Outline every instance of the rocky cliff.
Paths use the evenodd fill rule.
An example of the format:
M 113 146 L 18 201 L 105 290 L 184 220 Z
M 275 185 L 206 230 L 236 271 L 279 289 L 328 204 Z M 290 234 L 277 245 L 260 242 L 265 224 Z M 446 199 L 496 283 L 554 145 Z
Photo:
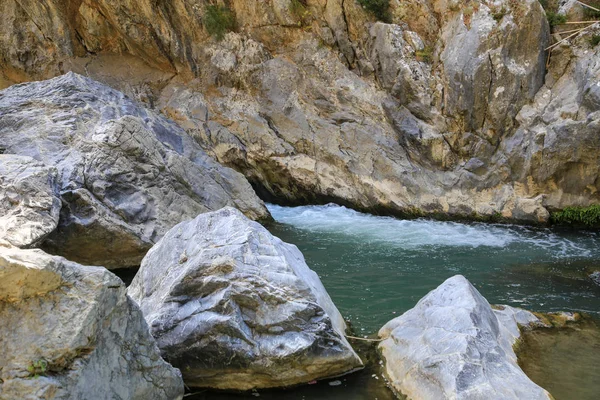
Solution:
M 217 11 L 234 14 L 236 25 L 221 41 L 207 33 L 209 0 L 157 0 L 4 0 L 0 6 L 0 85 L 49 78 L 72 70 L 101 81 L 159 110 L 182 126 L 210 154 L 220 162 L 243 173 L 263 197 L 289 203 L 332 201 L 375 212 L 491 219 L 502 217 L 518 221 L 547 222 L 550 211 L 574 205 L 585 206 L 598 202 L 598 125 L 600 116 L 598 47 L 593 48 L 584 37 L 556 49 L 550 58 L 545 50 L 551 42 L 550 29 L 538 0 L 423 0 L 391 1 L 386 23 L 379 22 L 355 0 L 226 0 Z

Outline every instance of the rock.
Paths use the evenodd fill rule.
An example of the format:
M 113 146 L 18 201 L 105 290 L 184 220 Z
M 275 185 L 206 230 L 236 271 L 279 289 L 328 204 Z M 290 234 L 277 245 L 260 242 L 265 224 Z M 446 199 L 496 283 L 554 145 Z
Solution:
M 600 91 L 597 86 L 597 49 L 591 49 L 586 34 L 554 50 L 545 75 L 550 34 L 546 16 L 538 0 L 452 1 L 430 0 L 390 0 L 389 24 L 378 22 L 355 1 L 332 0 L 304 2 L 299 13 L 290 0 L 255 2 L 227 1 L 239 27 L 217 42 L 202 27 L 207 0 L 169 3 L 96 0 L 45 0 L 44 4 L 31 0 L 5 0 L 0 6 L 0 87 L 16 82 L 55 76 L 65 71 L 76 71 L 108 84 L 176 120 L 212 157 L 244 174 L 264 198 L 294 204 L 337 202 L 367 211 L 405 216 L 425 215 L 484 220 L 501 216 L 506 221 L 547 224 L 550 210 L 600 203 L 597 132 Z M 574 16 L 574 1 L 560 1 L 561 11 Z
M 51 80 L 14 86 L 0 92 L 0 139 L 5 153 L 29 156 L 58 171 L 56 182 L 63 204 L 58 228 L 48 238 L 44 245 L 47 250 L 87 264 L 99 264 L 114 268 L 138 265 L 145 252 L 171 227 L 178 222 L 227 205 L 238 207 L 252 219 L 266 218 L 269 213 L 242 175 L 215 162 L 177 125 L 133 102 L 117 91 L 73 72 Z
M 550 33 L 544 11 L 538 0 L 524 0 L 517 3 L 506 0 L 487 5 L 483 2 L 464 7 L 442 27 L 441 38 L 442 51 L 440 57 L 442 63 L 445 89 L 444 114 L 455 117 L 455 123 L 461 125 L 465 132 L 479 132 L 496 144 L 505 132 L 511 130 L 514 118 L 521 107 L 532 100 L 544 81 L 546 53 L 544 49 L 549 45 Z
M 5 399 L 115 399 L 182 399 L 184 390 L 180 372 L 169 365 L 160 356 L 159 350 L 137 305 L 127 296 L 124 284 L 115 276 L 104 268 L 82 266 L 59 257 L 48 255 L 40 250 L 22 250 L 15 248 L 0 247 L 0 354 L 0 398 Z
M 345 338 L 345 323 L 317 276 L 305 263 L 302 255 L 295 246 L 287 244 L 272 235 L 259 224 L 249 220 L 235 209 L 228 207 L 218 211 L 200 215 L 194 220 L 183 222 L 173 228 L 148 252 L 128 291 L 131 297 L 138 303 L 165 358 L 182 371 L 186 384 L 190 386 L 240 390 L 289 386 L 343 374 L 362 367 L 362 363 Z
M 28 247 L 38 245 L 50 233 L 57 227 L 61 205 L 56 185 L 57 168 L 47 166 L 29 157 L 0 154 L 0 239 L 18 247 Z
M 449 279 L 418 302 L 414 308 L 387 323 L 378 333 L 384 340 L 380 343 L 379 348 L 385 361 L 386 372 L 394 389 L 413 399 L 440 399 L 444 398 L 463 399 L 551 399 L 550 394 L 531 381 L 518 366 L 517 359 L 512 347 L 519 334 L 517 324 L 534 322 L 535 317 L 524 311 L 506 307 L 502 310 L 493 311 L 488 302 L 481 295 L 463 276 L 457 275 Z
M 510 345 L 513 346 L 521 336 L 521 329 L 531 329 L 537 327 L 546 326 L 536 315 L 526 310 L 505 305 L 494 306 L 493 311 L 502 327 L 509 333 L 511 338 Z
M 586 34 L 571 45 L 560 46 L 553 51 L 552 58 L 555 60 L 548 73 L 545 85 L 540 89 L 532 103 L 522 108 L 516 118 L 519 125 L 514 134 L 507 136 L 500 145 L 499 149 L 504 158 L 498 160 L 510 166 L 513 180 L 529 180 L 528 186 L 538 193 L 544 193 L 544 206 L 557 210 L 570 206 L 588 206 L 598 202 L 598 177 L 600 173 L 597 150 L 600 149 L 600 137 L 597 133 L 600 126 L 600 103 L 598 94 L 600 90 L 600 64 L 598 60 L 600 56 L 600 47 L 590 49 Z M 599 29 L 589 34 L 600 34 Z
M 600 271 L 593 272 L 595 273 L 590 274 L 590 279 L 595 283 L 598 285 L 600 285 Z

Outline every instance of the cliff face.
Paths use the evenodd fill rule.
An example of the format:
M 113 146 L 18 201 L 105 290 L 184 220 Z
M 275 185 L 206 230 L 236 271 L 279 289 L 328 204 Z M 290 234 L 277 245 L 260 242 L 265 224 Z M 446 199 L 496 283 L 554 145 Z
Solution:
M 430 0 L 390 1 L 391 24 L 376 22 L 353 0 L 231 0 L 225 3 L 236 16 L 237 28 L 218 42 L 205 31 L 207 1 L 159 0 L 4 0 L 0 6 L 0 85 L 55 76 L 70 70 L 98 79 L 157 109 L 180 124 L 211 156 L 243 173 L 265 196 L 292 203 L 334 201 L 373 211 L 493 218 L 500 215 L 513 220 L 544 222 L 549 210 L 598 202 L 598 164 L 600 103 L 598 50 L 582 39 L 571 49 L 566 46 L 553 53 L 546 76 L 547 47 L 551 38 L 544 12 L 537 0 L 460 1 Z

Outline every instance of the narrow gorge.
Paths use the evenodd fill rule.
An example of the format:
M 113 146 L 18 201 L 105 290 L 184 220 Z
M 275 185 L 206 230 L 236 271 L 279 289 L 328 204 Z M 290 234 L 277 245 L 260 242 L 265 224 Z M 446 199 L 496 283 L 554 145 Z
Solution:
M 600 391 L 600 125 L 600 1 L 587 0 L 0 0 L 0 321 L 0 399 L 234 399 L 260 397 L 271 399 L 465 399 L 595 399 Z

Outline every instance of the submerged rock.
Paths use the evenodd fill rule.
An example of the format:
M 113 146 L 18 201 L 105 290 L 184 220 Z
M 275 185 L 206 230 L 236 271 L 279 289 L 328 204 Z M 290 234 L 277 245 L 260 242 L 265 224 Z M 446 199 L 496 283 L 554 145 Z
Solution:
M 50 233 L 57 228 L 61 204 L 55 185 L 57 173 L 55 167 L 49 167 L 30 157 L 0 154 L 0 241 L 4 241 L 18 247 L 27 247 L 37 245 Z
M 600 285 L 600 271 L 597 271 L 589 275 L 590 278 L 595 284 Z
M 39 250 L 22 250 L 15 248 L 0 247 L 0 355 L 0 399 L 7 399 L 149 399 L 164 400 L 182 398 L 183 384 L 180 373 L 163 360 L 137 305 L 127 297 L 125 285 L 115 276 L 104 268 L 83 266 L 68 261 L 61 257 L 51 256 Z
M 167 230 L 178 222 L 227 205 L 236 206 L 252 219 L 267 218 L 268 212 L 244 177 L 240 174 L 215 162 L 176 124 L 133 102 L 119 92 L 92 80 L 72 73 L 51 80 L 13 86 L 0 93 L 0 140 L 4 153 L 29 156 L 59 171 L 55 182 L 63 204 L 58 229 L 52 233 L 45 244 L 46 249 L 79 262 L 116 268 L 139 264 L 144 254 Z
M 475 400 L 540 399 L 551 399 L 550 394 L 530 380 L 518 366 L 516 356 L 512 347 L 519 335 L 517 324 L 535 323 L 536 316 L 525 311 L 508 307 L 494 312 L 486 299 L 462 276 L 458 275 L 449 279 L 418 302 L 414 308 L 389 322 L 380 330 L 379 335 L 384 339 L 379 347 L 385 361 L 385 368 L 394 389 L 413 399 L 441 399 L 446 398 Z
M 129 289 L 130 296 L 138 303 L 165 358 L 181 369 L 186 384 L 190 386 L 245 390 L 256 388 L 282 387 L 305 383 L 317 379 L 340 375 L 362 367 L 362 363 L 345 338 L 346 324 L 315 273 L 309 269 L 298 249 L 273 236 L 261 225 L 250 220 L 237 210 L 228 207 L 179 224 L 170 230 L 147 254 Z

